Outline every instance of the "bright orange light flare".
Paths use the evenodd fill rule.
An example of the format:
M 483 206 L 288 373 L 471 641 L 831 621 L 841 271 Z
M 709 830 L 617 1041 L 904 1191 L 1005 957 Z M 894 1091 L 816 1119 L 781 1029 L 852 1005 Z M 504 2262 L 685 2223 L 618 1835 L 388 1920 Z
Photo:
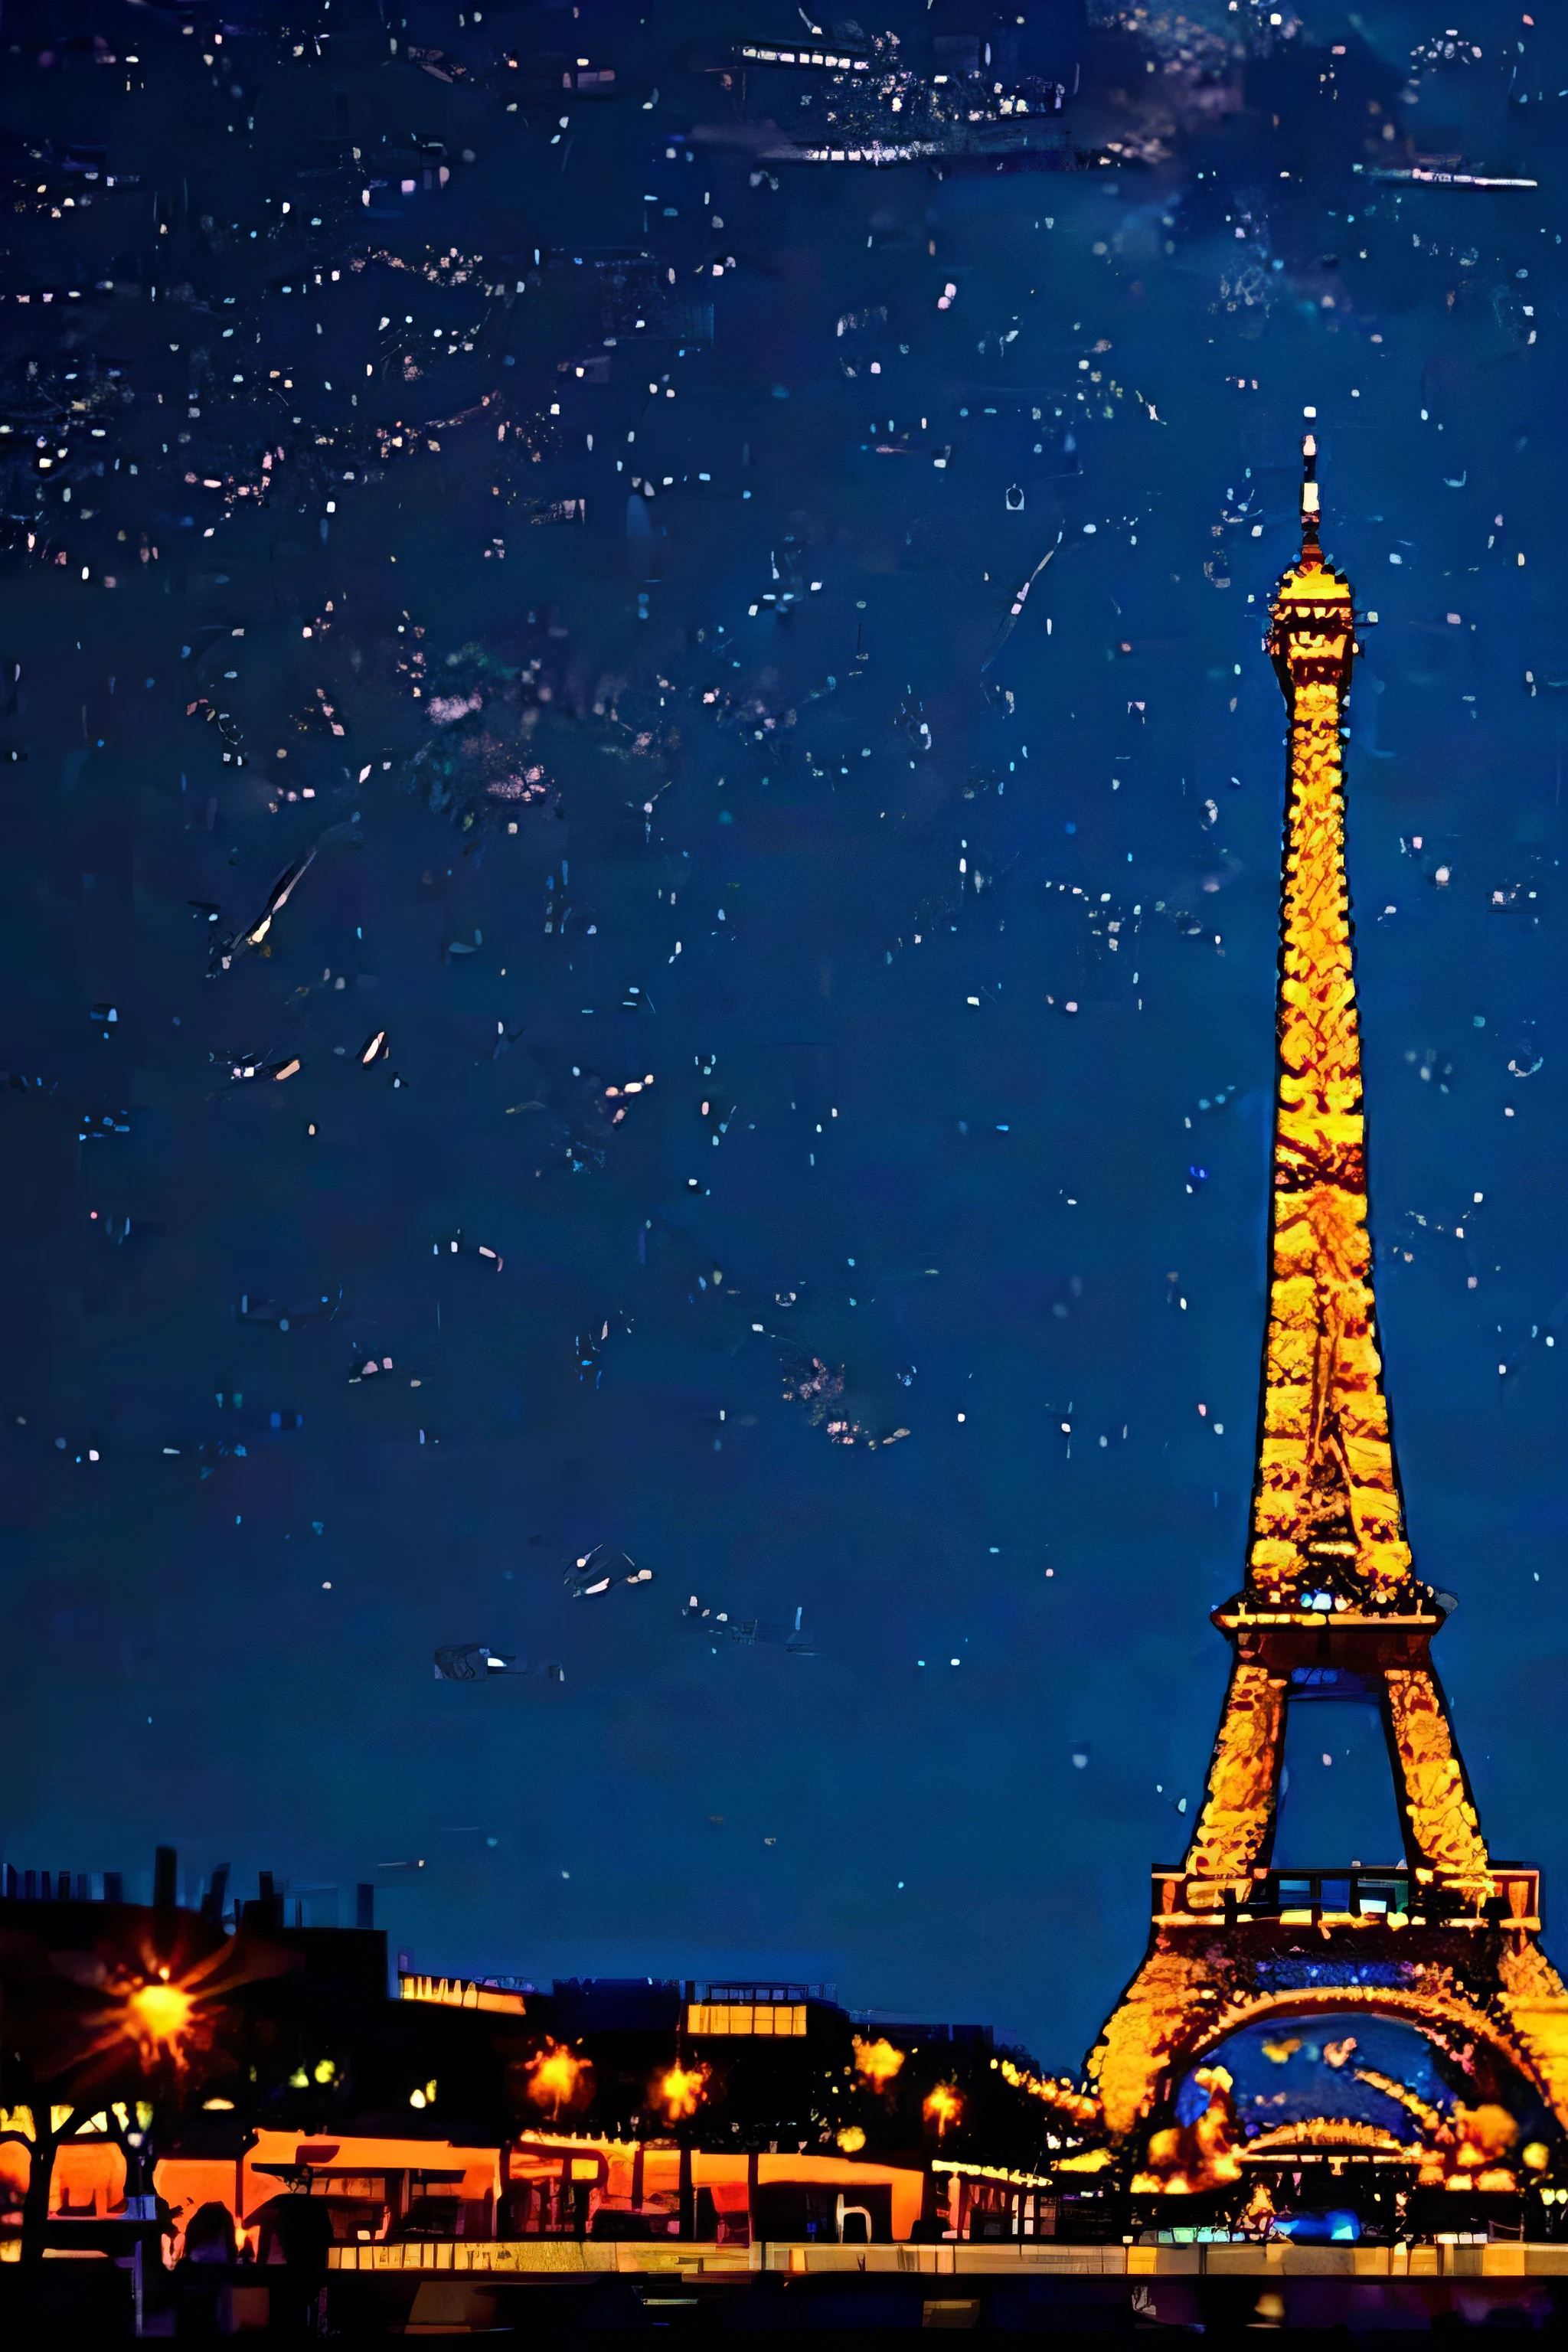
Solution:
M 592 2094 L 592 2064 L 563 2046 L 550 2042 L 528 2064 L 528 2096 L 537 2106 L 556 2116 L 564 2108 L 587 2105 Z
M 948 2126 L 958 2123 L 963 2115 L 963 2100 L 954 2084 L 939 2083 L 925 2098 L 921 2112 L 928 2124 L 934 2124 L 938 2137 L 943 2137 Z
M 184 2064 L 185 2046 L 195 2021 L 195 2003 L 188 1991 L 175 1982 L 155 1980 L 137 1986 L 124 1996 L 124 2032 L 136 2042 L 143 2064 L 150 2065 L 164 2055 L 172 2058 L 177 2068 Z
M 906 2053 L 883 2037 L 870 2042 L 857 2035 L 853 2043 L 856 2068 L 861 2078 L 879 2094 L 896 2078 L 903 2065 Z
M 216 2016 L 210 1981 L 216 1972 L 211 1958 L 176 1973 L 144 1952 L 141 1969 L 111 1975 L 104 1990 L 108 1997 L 83 2054 L 87 2060 L 111 2061 L 122 2054 L 125 2042 L 133 2043 L 142 2072 L 150 2074 L 162 2063 L 171 2064 L 177 2074 L 185 2074 L 193 2058 L 211 2047 Z
M 150 2076 L 163 2067 L 185 2076 L 210 2056 L 228 2020 L 227 1998 L 240 1985 L 286 1972 L 297 1965 L 295 1954 L 243 1932 L 193 1958 L 184 1936 L 161 1949 L 149 1937 L 136 1954 L 92 1964 L 91 1975 L 77 1980 L 95 1984 L 99 1997 L 75 2021 L 61 2043 L 56 2073 L 78 2103 L 97 2087 L 112 2080 L 125 2065 L 130 2044 L 143 2074 Z
M 683 2068 L 678 2060 L 657 2082 L 654 2092 L 655 2102 L 660 2106 L 667 2121 L 672 2123 L 693 2116 L 705 2097 L 711 2072 L 708 2064 L 699 2064 L 689 2069 Z

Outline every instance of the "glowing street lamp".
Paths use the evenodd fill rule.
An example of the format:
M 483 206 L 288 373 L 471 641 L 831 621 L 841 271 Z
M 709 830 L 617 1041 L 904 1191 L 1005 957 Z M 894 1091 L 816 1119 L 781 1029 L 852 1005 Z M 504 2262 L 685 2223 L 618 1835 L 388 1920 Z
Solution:
M 853 2045 L 856 2068 L 862 2080 L 879 2094 L 893 2081 L 902 2068 L 906 2053 L 882 2036 L 871 2042 L 856 2035 Z
M 177 2071 L 184 2071 L 187 2046 L 197 2025 L 197 2002 L 183 1984 L 172 1981 L 165 1968 L 155 1979 L 136 1985 L 122 1994 L 122 2032 L 136 2043 L 143 2067 L 149 2070 L 163 2058 L 171 2059 Z
M 534 2105 L 556 2117 L 565 2108 L 586 2105 L 592 2095 L 592 2063 L 563 2046 L 548 2040 L 544 2048 L 527 2064 L 528 2096 Z
M 927 2123 L 934 2125 L 938 2138 L 943 2137 L 950 2125 L 955 2125 L 963 2118 L 963 2100 L 954 2084 L 939 2083 L 925 2098 L 921 2112 Z
M 671 2124 L 693 2116 L 706 2096 L 712 2071 L 705 2063 L 685 2069 L 678 2060 L 657 2082 L 654 2088 L 654 2100 L 662 2109 L 666 2121 Z

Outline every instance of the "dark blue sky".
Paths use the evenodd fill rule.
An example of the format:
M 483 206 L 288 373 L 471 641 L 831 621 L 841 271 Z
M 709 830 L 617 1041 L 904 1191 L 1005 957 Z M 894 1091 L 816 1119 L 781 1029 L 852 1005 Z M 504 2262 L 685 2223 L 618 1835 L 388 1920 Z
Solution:
M 826 80 L 736 74 L 734 42 L 790 35 L 792 10 L 385 7 L 171 13 L 8 7 L 1 119 L 15 199 L 4 255 L 3 502 L 0 759 L 7 1201 L 1 1502 L 13 1718 L 0 1843 L 19 1865 L 148 1871 L 153 1842 L 310 1889 L 374 1879 L 395 1943 L 436 1969 L 806 1976 L 858 2005 L 996 2021 L 1055 2064 L 1076 2062 L 1142 1948 L 1148 1865 L 1183 1850 L 1226 1667 L 1205 1612 L 1240 1581 L 1259 1359 L 1284 714 L 1259 639 L 1268 592 L 1291 551 L 1302 408 L 1316 407 L 1327 548 L 1377 616 L 1352 701 L 1351 821 L 1383 1330 L 1417 1565 L 1462 1601 L 1439 1654 L 1491 1843 L 1548 1869 L 1548 1943 L 1568 1849 L 1557 1792 L 1568 1658 L 1563 1571 L 1563 730 L 1561 33 L 1476 7 L 1460 57 L 1412 65 L 1431 10 L 1190 7 L 1128 31 L 1105 6 L 895 7 L 862 24 L 923 77 L 994 37 L 999 76 L 1062 80 L 1070 170 L 879 169 L 768 160 L 833 102 Z M 1364 1741 L 1352 1723 L 1297 1768 L 1286 1840 L 1333 1837 Z M 1426 154 L 1542 183 L 1535 191 L 1400 190 L 1355 172 Z M 482 1641 L 566 1675 L 438 1683 L 436 1645 Z M 682 1618 L 689 1596 L 809 1638 L 740 1647 Z M 261 952 L 207 962 L 315 845 Z M 564 1579 L 598 1545 L 653 1577 L 576 1599 Z M 560 58 L 616 70 L 614 91 L 554 93 Z

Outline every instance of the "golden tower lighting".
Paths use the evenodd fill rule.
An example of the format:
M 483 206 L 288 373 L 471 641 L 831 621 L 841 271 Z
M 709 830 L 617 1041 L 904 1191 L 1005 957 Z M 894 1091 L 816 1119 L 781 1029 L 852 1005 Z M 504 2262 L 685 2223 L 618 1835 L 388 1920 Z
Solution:
M 1499 2078 L 1534 2091 L 1568 2131 L 1568 1991 L 1540 1947 L 1538 1873 L 1490 1857 L 1429 1653 L 1446 1609 L 1414 1570 L 1390 1427 L 1373 1289 L 1361 1054 L 1344 838 L 1343 740 L 1357 639 L 1352 587 L 1321 555 L 1315 438 L 1304 441 L 1300 556 L 1278 584 L 1267 643 L 1289 716 L 1263 1387 L 1244 1588 L 1213 1614 L 1233 1648 L 1232 1668 L 1202 1805 L 1184 1863 L 1155 1868 L 1150 1948 L 1087 2062 L 1110 2139 L 1127 2155 L 1138 2188 L 1211 2186 L 1212 2168 L 1173 2157 L 1172 2101 L 1183 2077 L 1239 2027 L 1272 2015 L 1383 2015 L 1407 2022 L 1455 2054 L 1472 2042 Z M 1293 1696 L 1368 1697 L 1380 1707 L 1403 1820 L 1404 1854 L 1373 1868 L 1324 1857 L 1324 1867 L 1284 1872 L 1272 1864 L 1287 1712 Z

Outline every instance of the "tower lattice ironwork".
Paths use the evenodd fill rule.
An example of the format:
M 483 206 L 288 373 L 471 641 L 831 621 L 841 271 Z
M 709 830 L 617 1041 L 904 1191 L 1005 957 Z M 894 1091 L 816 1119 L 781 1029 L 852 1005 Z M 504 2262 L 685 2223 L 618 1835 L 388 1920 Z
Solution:
M 1274 2014 L 1401 2018 L 1497 2082 L 1520 2079 L 1568 2131 L 1568 1991 L 1541 1947 L 1537 1871 L 1491 1858 L 1429 1652 L 1447 1609 L 1414 1571 L 1390 1428 L 1373 1292 L 1360 1044 L 1343 834 L 1342 741 L 1356 643 L 1352 590 L 1321 553 L 1315 441 L 1305 441 L 1301 554 L 1278 584 L 1267 646 L 1288 703 L 1289 736 L 1269 1228 L 1269 1290 L 1258 1442 L 1244 1588 L 1213 1614 L 1235 1654 L 1204 1797 L 1184 1862 L 1153 1870 L 1151 1945 L 1087 2062 L 1110 2139 L 1131 2157 L 1135 2187 L 1183 2186 L 1136 2168 L 1169 2128 L 1180 2080 L 1234 2032 Z M 1292 1701 L 1326 1696 L 1371 1699 L 1380 1712 L 1403 1822 L 1404 1853 L 1396 1862 L 1282 1871 L 1272 1862 L 1287 1717 Z

